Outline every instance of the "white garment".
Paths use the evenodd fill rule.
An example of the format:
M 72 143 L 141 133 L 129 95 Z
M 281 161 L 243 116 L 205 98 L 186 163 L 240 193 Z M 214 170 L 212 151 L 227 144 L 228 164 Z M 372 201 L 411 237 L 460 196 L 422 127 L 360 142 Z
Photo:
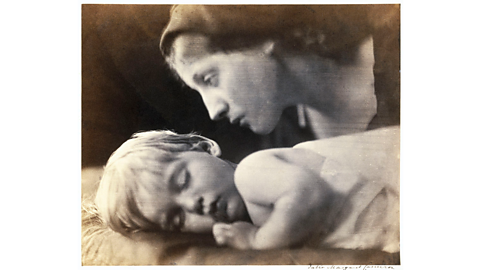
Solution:
M 309 149 L 327 158 L 320 170 L 321 177 L 331 185 L 337 195 L 327 218 L 328 228 L 322 228 L 323 234 L 320 239 L 310 241 L 309 245 L 336 248 L 361 249 L 379 248 L 388 252 L 399 252 L 399 170 L 400 132 L 399 127 L 390 127 L 370 131 L 298 144 L 294 148 Z

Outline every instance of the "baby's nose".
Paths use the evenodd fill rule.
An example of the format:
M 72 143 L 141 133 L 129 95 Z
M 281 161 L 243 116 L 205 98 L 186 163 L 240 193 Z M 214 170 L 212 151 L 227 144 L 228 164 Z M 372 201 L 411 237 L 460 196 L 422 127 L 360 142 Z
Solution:
M 193 211 L 198 214 L 202 215 L 204 214 L 204 210 L 203 201 L 204 201 L 203 197 L 201 197 L 197 199 L 194 205 L 194 207 Z
M 204 213 L 203 201 L 204 201 L 203 197 L 196 197 L 198 198 L 190 197 L 186 197 L 182 198 L 178 198 L 179 200 L 177 201 L 182 208 L 188 212 L 195 213 L 201 215 L 205 214 Z
M 204 203 L 203 209 L 203 213 L 206 214 L 212 215 L 213 214 L 217 211 L 216 201 L 212 201 L 212 202 L 205 204 Z

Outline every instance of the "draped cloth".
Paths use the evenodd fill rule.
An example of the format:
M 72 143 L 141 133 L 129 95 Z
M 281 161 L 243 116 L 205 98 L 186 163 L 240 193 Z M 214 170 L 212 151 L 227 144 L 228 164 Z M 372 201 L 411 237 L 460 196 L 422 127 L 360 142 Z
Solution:
M 379 249 L 389 252 L 399 252 L 399 198 L 400 132 L 399 127 L 395 126 L 349 135 L 297 144 L 294 148 L 308 149 L 326 157 L 325 163 L 319 170 L 320 176 L 329 183 L 337 195 L 331 209 L 326 217 L 328 228 L 318 228 L 323 232 L 320 239 L 313 240 L 308 245 L 319 245 L 323 247 L 354 249 Z

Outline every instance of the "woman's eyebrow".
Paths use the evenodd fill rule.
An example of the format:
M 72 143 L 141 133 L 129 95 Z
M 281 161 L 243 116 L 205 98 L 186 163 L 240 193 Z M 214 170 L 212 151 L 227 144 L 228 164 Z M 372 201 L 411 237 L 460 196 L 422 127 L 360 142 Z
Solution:
M 197 84 L 203 84 L 203 75 L 201 75 L 197 73 L 195 73 L 193 77 L 193 81 Z

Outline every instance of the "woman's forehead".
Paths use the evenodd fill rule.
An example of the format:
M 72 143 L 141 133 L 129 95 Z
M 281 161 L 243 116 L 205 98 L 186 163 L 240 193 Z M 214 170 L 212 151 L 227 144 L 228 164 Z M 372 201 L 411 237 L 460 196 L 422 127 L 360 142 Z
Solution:
M 184 34 L 178 36 L 175 40 L 172 45 L 174 56 L 175 64 L 179 64 L 178 61 L 180 61 L 183 65 L 191 63 L 200 59 L 211 53 L 208 49 L 209 43 L 208 38 L 202 35 L 198 34 Z
M 170 61 L 176 72 L 185 83 L 191 88 L 195 89 L 195 84 L 193 81 L 193 77 L 198 71 L 202 65 L 209 62 L 208 57 L 213 54 L 208 49 L 208 41 L 206 37 L 196 34 L 186 34 L 178 36 L 173 44 L 172 56 Z

